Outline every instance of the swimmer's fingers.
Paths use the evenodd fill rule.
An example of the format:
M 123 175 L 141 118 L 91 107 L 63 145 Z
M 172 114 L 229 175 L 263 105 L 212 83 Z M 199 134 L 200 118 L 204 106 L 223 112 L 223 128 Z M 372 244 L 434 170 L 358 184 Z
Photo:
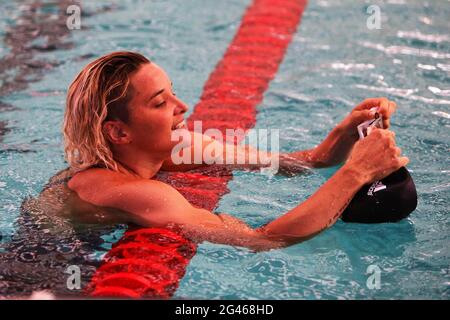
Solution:
M 377 108 L 384 106 L 388 106 L 389 102 L 389 100 L 387 98 L 383 97 L 380 97 L 376 98 L 370 98 L 366 99 L 353 109 L 357 111 L 368 110 L 376 107 Z
M 381 105 L 381 106 L 378 112 L 382 115 L 383 119 L 383 128 L 387 128 L 386 129 L 390 127 L 390 118 L 395 111 L 396 111 L 397 107 L 396 103 L 392 101 L 388 101 L 388 103 L 386 104 Z
M 402 152 L 401 148 L 400 148 L 397 146 L 395 146 L 395 142 L 391 147 L 393 147 L 393 157 L 396 161 L 397 163 L 397 167 L 400 168 L 406 166 L 409 162 L 409 158 L 405 156 L 401 156 Z M 394 138 L 394 135 L 391 136 Z
M 354 113 L 357 118 L 362 122 L 374 118 L 376 113 L 380 114 L 383 119 L 383 128 L 387 129 L 390 128 L 390 118 L 397 108 L 396 102 L 391 101 L 384 97 L 378 98 L 370 98 L 365 100 L 354 109 Z M 377 110 L 370 110 L 377 107 Z
M 400 157 L 398 158 L 399 168 L 406 166 L 409 162 L 409 158 L 404 156 L 402 157 Z

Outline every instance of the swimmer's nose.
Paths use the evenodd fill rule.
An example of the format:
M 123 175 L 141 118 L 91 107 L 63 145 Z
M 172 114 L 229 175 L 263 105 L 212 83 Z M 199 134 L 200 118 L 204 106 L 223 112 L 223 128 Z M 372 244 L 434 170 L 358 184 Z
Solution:
M 177 99 L 177 104 L 174 110 L 174 114 L 176 115 L 183 114 L 188 110 L 188 106 L 182 101 Z

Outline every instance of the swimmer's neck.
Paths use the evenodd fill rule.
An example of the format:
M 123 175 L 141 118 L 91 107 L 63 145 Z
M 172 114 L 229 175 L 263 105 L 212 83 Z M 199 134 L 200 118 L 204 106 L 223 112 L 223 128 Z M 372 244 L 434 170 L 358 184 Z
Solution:
M 116 153 L 115 156 L 119 166 L 124 171 L 129 172 L 131 175 L 145 179 L 150 179 L 156 175 L 161 168 L 166 158 L 151 156 L 144 156 L 136 153 L 128 152 L 126 153 Z

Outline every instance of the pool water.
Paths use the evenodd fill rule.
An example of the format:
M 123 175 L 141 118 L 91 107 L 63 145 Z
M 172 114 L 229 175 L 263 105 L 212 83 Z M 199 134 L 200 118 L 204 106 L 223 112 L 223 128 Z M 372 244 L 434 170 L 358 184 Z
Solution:
M 310 1 L 282 64 L 258 109 L 256 128 L 280 128 L 280 150 L 291 151 L 314 147 L 359 102 L 368 97 L 386 96 L 398 103 L 398 111 L 391 122 L 398 144 L 410 159 L 409 169 L 418 190 L 418 206 L 408 219 L 394 224 L 367 225 L 338 222 L 330 229 L 309 241 L 280 250 L 257 253 L 244 249 L 208 243 L 201 244 L 173 298 L 242 299 L 446 299 L 450 297 L 449 251 L 450 147 L 450 3 L 446 1 L 374 1 L 369 4 L 378 4 L 382 13 L 381 30 L 371 30 L 366 27 L 368 2 L 336 1 Z M 250 1 L 100 1 L 83 3 L 82 30 L 67 31 L 61 25 L 60 8 L 72 1 L 47 1 L 34 9 L 42 25 L 55 25 L 36 39 L 29 36 L 33 31 L 27 21 L 31 9 L 15 1 L 0 3 L 0 35 L 3 39 L 0 49 L 0 295 L 18 295 L 44 288 L 63 291 L 66 261 L 81 265 L 87 280 L 103 255 L 120 236 L 125 227 L 95 228 L 81 234 L 66 227 L 63 222 L 54 222 L 63 232 L 55 238 L 43 229 L 35 230 L 36 221 L 31 213 L 21 215 L 21 205 L 27 196 L 36 196 L 50 177 L 65 166 L 60 132 L 66 89 L 76 74 L 92 59 L 108 52 L 122 49 L 139 51 L 162 66 L 172 78 L 177 95 L 193 107 L 198 100 L 204 83 L 229 44 Z M 231 192 L 222 198 L 216 211 L 230 213 L 257 227 L 277 217 L 306 199 L 338 169 L 330 168 L 291 178 L 237 171 L 229 185 Z M 367 267 L 376 265 L 380 272 L 380 289 L 369 289 Z M 14 61 L 7 58 L 10 52 L 16 52 Z

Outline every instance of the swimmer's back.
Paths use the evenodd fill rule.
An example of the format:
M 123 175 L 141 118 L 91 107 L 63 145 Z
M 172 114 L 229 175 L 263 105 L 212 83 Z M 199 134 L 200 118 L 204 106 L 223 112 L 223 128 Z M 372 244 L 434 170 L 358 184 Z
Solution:
M 76 172 L 70 168 L 66 168 L 55 174 L 44 187 L 38 198 L 34 200 L 33 205 L 48 215 L 61 216 L 78 223 L 97 224 L 127 223 L 123 213 L 113 208 L 102 207 L 95 204 L 92 200 L 99 195 L 99 191 L 111 188 L 117 182 L 110 173 L 111 171 L 99 168 L 91 168 L 81 172 Z M 68 185 L 73 185 L 77 188 L 72 188 Z M 83 195 L 83 197 L 79 197 L 79 193 Z

